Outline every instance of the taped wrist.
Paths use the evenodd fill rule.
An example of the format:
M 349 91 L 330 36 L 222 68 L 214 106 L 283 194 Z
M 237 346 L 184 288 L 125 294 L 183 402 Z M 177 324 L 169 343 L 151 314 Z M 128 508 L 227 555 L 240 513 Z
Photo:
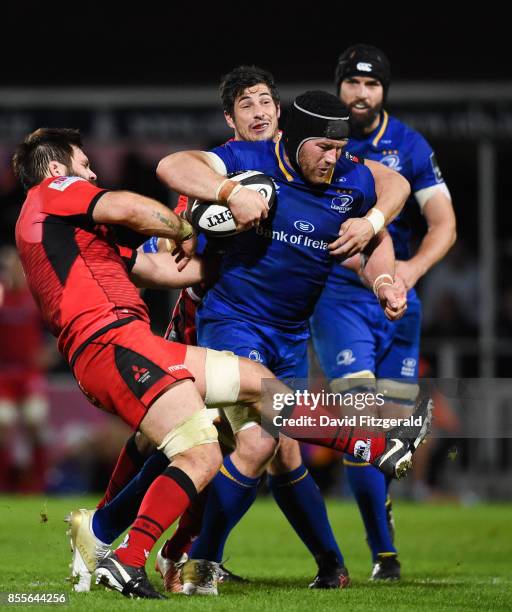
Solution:
M 370 211 L 364 218 L 370 222 L 374 231 L 374 234 L 376 234 L 384 227 L 386 219 L 383 213 L 378 209 L 374 207 Z
M 225 180 L 221 182 L 216 191 L 216 201 L 224 204 L 228 204 L 231 197 L 237 193 L 242 187 L 240 183 L 229 179 L 225 179 Z
M 181 217 L 181 225 L 179 233 L 175 240 L 180 243 L 190 239 L 194 236 L 195 231 L 191 224 L 185 219 Z
M 374 280 L 373 287 L 373 292 L 378 299 L 378 292 L 381 286 L 387 285 L 391 286 L 395 283 L 393 277 L 389 274 L 385 273 L 380 275 Z

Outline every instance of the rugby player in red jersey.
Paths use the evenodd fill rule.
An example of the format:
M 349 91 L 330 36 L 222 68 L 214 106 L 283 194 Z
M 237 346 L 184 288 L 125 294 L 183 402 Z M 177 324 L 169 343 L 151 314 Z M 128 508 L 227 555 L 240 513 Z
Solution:
M 144 567 L 149 552 L 164 530 L 175 521 L 218 470 L 221 461 L 216 432 L 206 415 L 204 396 L 212 402 L 241 399 L 251 405 L 257 400 L 260 377 L 252 375 L 258 371 L 268 373 L 260 364 L 167 341 L 151 333 L 147 309 L 134 283 L 140 286 L 188 286 L 203 277 L 203 263 L 198 259 L 186 262 L 193 254 L 196 239 L 190 226 L 157 201 L 127 191 L 109 191 L 95 186 L 96 177 L 83 150 L 79 133 L 75 130 L 42 128 L 32 133 L 19 145 L 13 159 L 15 172 L 27 190 L 27 196 L 16 225 L 16 243 L 29 285 L 49 329 L 58 339 L 59 349 L 68 362 L 80 388 L 93 404 L 119 416 L 134 429 L 140 429 L 173 463 L 153 483 L 145 495 L 126 543 L 105 561 L 100 580 L 129 596 L 160 598 L 147 579 Z M 178 266 L 169 254 L 144 254 L 115 244 L 111 224 L 120 224 L 142 234 L 157 235 L 174 240 L 179 247 Z M 219 368 L 224 371 L 217 389 L 208 378 Z M 229 371 L 241 381 L 228 382 Z M 254 388 L 246 384 L 246 376 L 255 384 Z

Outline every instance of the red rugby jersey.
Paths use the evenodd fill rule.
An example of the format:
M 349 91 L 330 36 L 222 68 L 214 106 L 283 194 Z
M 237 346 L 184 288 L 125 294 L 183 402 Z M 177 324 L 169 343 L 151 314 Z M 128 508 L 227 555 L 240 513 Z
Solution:
M 77 349 L 92 336 L 106 327 L 124 324 L 125 319 L 133 317 L 149 322 L 148 310 L 128 275 L 135 262 L 136 251 L 116 245 L 108 226 L 94 223 L 92 215 L 96 203 L 105 191 L 79 177 L 51 177 L 29 190 L 16 225 L 16 242 L 29 286 L 40 308 L 45 322 L 53 334 L 58 337 L 59 350 L 70 362 Z

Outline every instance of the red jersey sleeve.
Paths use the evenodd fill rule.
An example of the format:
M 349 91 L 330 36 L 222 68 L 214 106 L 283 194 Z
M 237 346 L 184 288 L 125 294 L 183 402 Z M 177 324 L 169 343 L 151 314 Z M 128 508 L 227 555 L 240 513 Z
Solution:
M 94 207 L 101 196 L 108 190 L 97 187 L 88 181 L 80 177 L 72 176 L 70 177 L 59 177 L 47 179 L 47 183 L 42 186 L 43 198 L 42 212 L 51 215 L 67 217 L 74 216 L 85 216 L 92 221 L 92 215 Z

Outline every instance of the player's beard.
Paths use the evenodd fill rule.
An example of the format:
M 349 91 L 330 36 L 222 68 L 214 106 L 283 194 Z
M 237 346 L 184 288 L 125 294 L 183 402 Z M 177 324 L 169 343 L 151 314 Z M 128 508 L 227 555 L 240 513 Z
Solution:
M 382 109 L 382 103 L 380 103 L 375 106 L 368 108 L 366 112 L 356 117 L 350 112 L 350 118 L 349 122 L 352 136 L 356 137 L 365 135 L 376 119 L 380 114 Z M 353 104 L 348 108 L 351 111 Z

